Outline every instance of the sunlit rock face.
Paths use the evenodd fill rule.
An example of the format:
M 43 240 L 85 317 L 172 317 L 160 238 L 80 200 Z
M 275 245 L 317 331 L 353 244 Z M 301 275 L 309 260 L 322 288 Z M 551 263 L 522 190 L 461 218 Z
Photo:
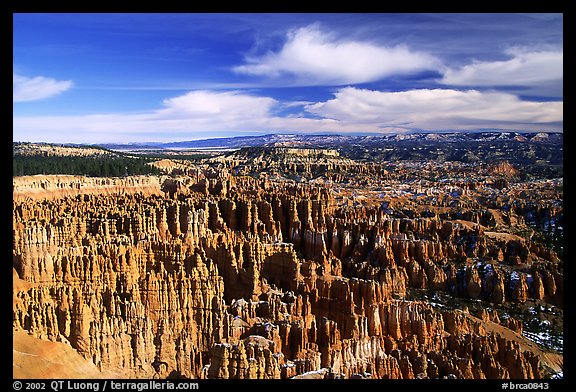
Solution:
M 359 163 L 343 157 L 335 150 L 309 150 L 281 147 L 273 155 L 235 156 L 177 169 L 186 174 L 102 179 L 67 176 L 35 176 L 14 178 L 13 227 L 13 260 L 14 274 L 13 325 L 16 343 L 25 330 L 27 337 L 62 344 L 71 349 L 98 374 L 130 378 L 381 378 L 543 378 L 563 364 L 559 354 L 552 361 L 539 346 L 522 336 L 523 323 L 514 317 L 503 317 L 507 305 L 549 304 L 562 308 L 563 276 L 560 256 L 551 248 L 519 234 L 527 211 L 541 217 L 557 217 L 560 208 L 545 201 L 534 203 L 522 189 L 499 188 L 477 176 L 448 185 L 429 180 L 402 187 L 412 169 Z M 508 164 L 486 169 L 486 173 L 512 176 L 517 173 Z M 478 204 L 481 197 L 501 191 L 487 207 Z M 441 305 L 431 294 L 452 299 Z M 480 303 L 482 310 L 472 312 L 467 307 Z M 58 373 L 40 375 L 58 379 Z

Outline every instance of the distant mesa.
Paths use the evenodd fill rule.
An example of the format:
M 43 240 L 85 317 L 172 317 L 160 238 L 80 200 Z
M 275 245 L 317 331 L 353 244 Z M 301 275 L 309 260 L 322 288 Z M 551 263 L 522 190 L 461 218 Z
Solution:
M 97 146 L 92 146 L 73 144 L 61 144 L 39 143 L 13 143 L 13 155 L 28 156 L 60 157 L 64 156 L 75 157 L 90 157 L 113 156 L 117 156 L 118 154 L 105 148 Z
M 302 160 L 336 159 L 341 159 L 339 151 L 332 149 L 308 148 L 282 147 L 247 147 L 226 155 L 226 159 L 236 159 L 240 158 L 245 159 L 253 159 L 258 157 L 264 159 Z
M 499 140 L 503 141 L 524 141 L 554 143 L 562 143 L 562 133 L 544 132 L 537 133 L 520 131 L 516 132 L 485 131 L 487 132 L 422 132 L 390 134 L 358 135 L 348 135 L 326 134 L 322 135 L 310 134 L 270 134 L 258 136 L 244 136 L 224 138 L 214 138 L 190 141 L 184 141 L 160 143 L 140 143 L 118 144 L 103 143 L 98 145 L 109 149 L 121 151 L 130 150 L 151 150 L 155 149 L 168 150 L 179 150 L 194 149 L 199 150 L 222 149 L 238 149 L 248 147 L 298 147 L 321 148 L 336 148 L 343 145 L 369 145 L 374 143 L 408 141 L 463 142 L 461 141 L 478 142 Z

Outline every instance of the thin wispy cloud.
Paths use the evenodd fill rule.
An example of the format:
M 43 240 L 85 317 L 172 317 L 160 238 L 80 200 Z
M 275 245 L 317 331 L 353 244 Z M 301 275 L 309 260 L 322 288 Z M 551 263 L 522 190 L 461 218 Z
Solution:
M 531 51 L 525 48 L 513 48 L 506 52 L 511 58 L 500 61 L 475 61 L 460 68 L 453 69 L 447 68 L 440 82 L 444 84 L 455 86 L 532 86 L 563 79 L 563 50 L 549 50 Z
M 236 73 L 286 79 L 302 85 L 332 85 L 355 84 L 376 81 L 394 75 L 410 74 L 428 70 L 437 70 L 440 66 L 440 61 L 432 55 L 412 50 L 407 45 L 398 45 L 389 47 L 377 45 L 366 41 L 357 41 L 337 38 L 332 34 L 322 30 L 317 23 L 288 32 L 286 41 L 279 51 L 271 52 L 258 56 L 248 56 L 245 64 L 232 67 Z
M 21 102 L 41 100 L 60 94 L 70 89 L 73 85 L 73 81 L 61 81 L 51 78 L 42 76 L 28 77 L 15 73 L 13 73 L 13 102 Z

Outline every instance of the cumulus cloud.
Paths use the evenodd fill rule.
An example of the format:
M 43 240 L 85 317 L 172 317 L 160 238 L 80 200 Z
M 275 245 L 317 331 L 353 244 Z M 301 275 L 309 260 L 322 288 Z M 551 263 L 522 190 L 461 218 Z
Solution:
M 32 77 L 28 77 L 13 73 L 13 101 L 18 102 L 33 101 L 48 98 L 59 94 L 69 89 L 73 86 L 73 82 L 69 81 L 61 81 L 51 78 L 40 76 Z
M 290 31 L 282 48 L 276 52 L 269 52 L 260 56 L 246 57 L 246 64 L 235 66 L 233 70 L 238 73 L 276 78 L 286 76 L 294 78 L 295 83 L 310 85 L 332 85 L 355 84 L 379 80 L 394 75 L 415 73 L 427 70 L 437 70 L 440 66 L 440 61 L 432 55 L 412 50 L 404 45 L 387 47 L 368 42 L 338 39 L 328 33 L 321 31 L 318 23 L 309 26 Z
M 177 115 L 179 114 L 192 117 L 196 120 L 207 118 L 211 120 L 216 116 L 223 116 L 227 120 L 235 120 L 265 116 L 277 102 L 275 99 L 268 97 L 262 97 L 249 95 L 238 91 L 231 91 L 217 92 L 204 90 L 190 92 L 184 95 L 166 99 L 163 102 L 166 107 L 155 114 L 160 117 Z
M 548 123 L 561 122 L 563 118 L 563 102 L 537 102 L 525 101 L 512 94 L 497 92 L 482 92 L 475 90 L 462 91 L 449 89 L 423 89 L 395 92 L 385 92 L 347 87 L 336 92 L 334 99 L 306 106 L 305 109 L 312 114 L 344 123 L 369 124 L 385 127 L 395 126 L 419 129 L 435 130 L 442 129 L 472 129 L 484 126 L 492 127 L 497 126 L 508 128 L 515 126 L 520 129 L 530 127 L 525 124 L 532 124 L 537 127 Z
M 550 50 L 530 51 L 524 48 L 514 48 L 506 52 L 511 58 L 501 61 L 476 61 L 457 69 L 447 68 L 440 82 L 444 84 L 456 86 L 532 86 L 563 79 L 563 50 Z

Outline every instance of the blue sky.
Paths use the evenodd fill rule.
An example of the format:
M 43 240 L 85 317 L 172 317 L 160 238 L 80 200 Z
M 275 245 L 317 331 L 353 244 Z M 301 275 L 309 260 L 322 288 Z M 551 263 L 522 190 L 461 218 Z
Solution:
M 13 14 L 13 140 L 87 143 L 195 140 L 204 138 L 275 133 L 371 133 L 491 129 L 538 131 L 563 131 L 563 14 L 347 14 L 59 14 Z

